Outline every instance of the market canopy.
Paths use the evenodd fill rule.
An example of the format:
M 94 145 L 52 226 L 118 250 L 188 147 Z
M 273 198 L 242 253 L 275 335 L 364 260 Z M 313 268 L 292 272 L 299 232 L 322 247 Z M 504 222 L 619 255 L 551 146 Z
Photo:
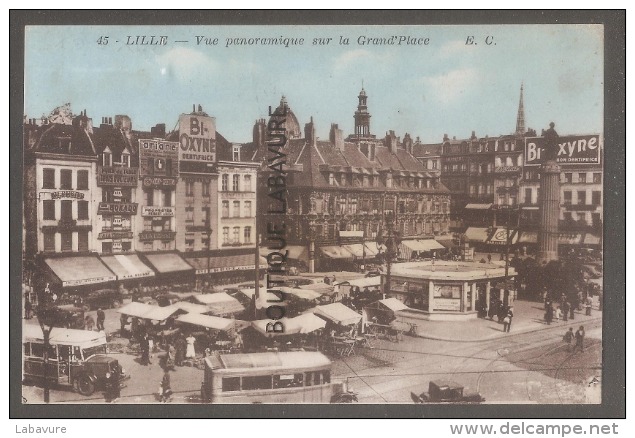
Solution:
M 257 320 L 252 322 L 252 326 L 263 335 L 270 336 L 277 336 L 295 334 L 306 334 L 324 328 L 327 322 L 323 319 L 318 317 L 311 313 L 306 313 L 293 318 L 282 318 L 279 320 L 284 325 L 284 332 L 267 332 L 266 329 L 267 325 L 276 322 L 273 320 Z
M 122 314 L 149 320 L 164 321 L 176 313 L 185 312 L 174 305 L 163 307 L 136 302 L 132 302 L 117 309 L 117 312 L 122 313 Z
M 144 303 L 138 302 L 132 302 L 119 307 L 116 311 L 122 314 L 140 318 L 143 318 L 145 314 L 149 312 L 153 306 Z
M 44 260 L 46 264 L 60 280 L 63 287 L 69 287 L 103 283 L 117 280 L 117 277 L 95 256 L 79 256 L 73 257 L 47 258 Z
M 225 292 L 216 292 L 218 293 L 206 294 L 200 294 L 193 297 L 198 302 L 205 305 L 210 313 L 218 315 L 232 314 L 241 312 L 245 310 L 241 303 L 235 298 L 229 295 Z
M 272 290 L 278 290 L 286 294 L 293 295 L 301 299 L 310 300 L 315 300 L 323 295 L 312 290 L 299 288 L 283 287 L 277 287 Z
M 235 322 L 231 319 L 222 318 L 215 316 L 206 315 L 194 313 L 186 313 L 188 314 L 179 315 L 176 319 L 178 322 L 190 324 L 221 331 L 230 331 L 234 328 Z
M 160 273 L 170 273 L 177 272 L 192 271 L 194 268 L 182 259 L 178 254 L 172 253 L 162 253 L 158 254 L 146 254 L 145 256 L 156 271 Z
M 396 312 L 402 310 L 407 310 L 410 308 L 409 307 L 402 303 L 402 302 L 395 298 L 386 298 L 388 299 L 379 300 L 378 302 L 394 312 Z
M 344 325 L 348 325 L 357 324 L 361 319 L 361 315 L 339 302 L 329 304 L 320 306 L 318 306 L 309 310 L 309 312 L 327 319 L 337 324 Z
M 153 270 L 142 262 L 137 255 L 133 254 L 126 255 L 124 254 L 119 254 L 120 255 L 101 256 L 102 262 L 108 266 L 108 268 L 116 274 L 118 280 L 124 280 L 149 277 L 156 275 Z
M 349 280 L 348 283 L 351 286 L 356 286 L 361 289 L 365 287 L 376 287 L 380 286 L 381 282 L 381 276 L 375 276 L 373 277 L 369 277 L 361 278 L 353 280 Z
M 184 301 L 180 301 L 171 305 L 175 307 L 188 313 L 203 314 L 209 312 L 209 308 L 207 306 Z
M 350 259 L 354 256 L 341 246 L 324 246 L 320 248 L 320 249 L 324 255 L 330 258 L 335 259 Z

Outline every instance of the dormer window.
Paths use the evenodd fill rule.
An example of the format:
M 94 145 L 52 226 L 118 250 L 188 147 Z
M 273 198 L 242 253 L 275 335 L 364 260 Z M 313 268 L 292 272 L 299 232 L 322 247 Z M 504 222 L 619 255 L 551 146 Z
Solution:
M 103 152 L 102 156 L 103 160 L 103 167 L 112 166 L 112 154 L 109 148 L 107 147 Z
M 232 160 L 235 161 L 240 161 L 240 146 L 234 145 L 232 149 Z
M 124 167 L 130 167 L 130 155 L 127 151 L 123 151 L 125 152 L 122 152 L 121 161 L 121 165 Z

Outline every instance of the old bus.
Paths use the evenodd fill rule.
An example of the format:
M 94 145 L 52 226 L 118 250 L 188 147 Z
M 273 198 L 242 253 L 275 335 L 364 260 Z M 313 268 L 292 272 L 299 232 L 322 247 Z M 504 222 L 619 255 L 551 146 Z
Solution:
M 117 360 L 107 355 L 107 345 L 105 333 L 85 330 L 78 330 L 54 327 L 51 331 L 49 340 L 48 365 L 45 370 L 44 354 L 45 346 L 42 330 L 38 325 L 26 324 L 23 328 L 23 378 L 28 381 L 42 381 L 45 377 L 51 384 L 70 385 L 83 395 L 92 395 L 96 389 L 103 387 L 106 381 L 113 374 L 118 375 L 120 382 L 128 378 Z
M 201 392 L 202 401 L 209 403 L 330 403 L 342 393 L 344 385 L 331 383 L 331 361 L 320 352 L 295 351 L 297 352 L 273 352 L 238 354 L 217 354 L 205 358 L 205 369 Z M 346 390 L 345 394 L 354 395 Z

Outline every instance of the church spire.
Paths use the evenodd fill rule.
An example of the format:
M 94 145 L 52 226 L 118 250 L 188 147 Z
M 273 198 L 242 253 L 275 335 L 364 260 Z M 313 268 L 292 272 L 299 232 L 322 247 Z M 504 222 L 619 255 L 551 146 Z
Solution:
M 520 96 L 518 111 L 517 115 L 516 132 L 517 135 L 524 135 L 526 130 L 525 127 L 525 116 L 524 112 L 523 91 L 524 85 L 525 84 L 521 83 Z

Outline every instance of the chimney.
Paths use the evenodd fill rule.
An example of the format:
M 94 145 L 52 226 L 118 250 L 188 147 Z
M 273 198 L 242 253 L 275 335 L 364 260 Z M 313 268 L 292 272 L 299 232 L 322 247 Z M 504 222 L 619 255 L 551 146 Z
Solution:
M 164 138 L 166 134 L 166 127 L 165 123 L 160 123 L 151 128 L 151 133 L 153 137 L 158 138 Z
M 449 141 L 449 137 L 448 134 L 444 134 L 443 138 L 443 142 Z
M 409 133 L 406 133 L 404 136 L 403 145 L 405 149 L 408 153 L 412 155 L 413 153 L 413 142 L 411 137 Z
M 389 150 L 391 153 L 395 153 L 397 148 L 397 138 L 395 134 L 394 130 L 391 130 L 386 133 L 385 141 L 385 145 Z
M 253 142 L 257 148 L 261 148 L 265 146 L 266 132 L 266 123 L 265 119 L 260 119 L 255 122 L 253 129 Z
M 341 151 L 344 151 L 344 147 L 343 130 L 339 129 L 338 124 L 331 123 L 331 127 L 329 137 L 330 142 L 338 149 Z
M 126 115 L 115 115 L 115 127 L 129 134 L 131 130 L 132 132 L 132 123 L 130 117 Z
M 312 116 L 311 115 L 310 122 L 306 124 L 305 125 L 305 129 L 304 127 L 306 141 L 312 146 L 315 146 L 316 142 L 315 129 Z
M 194 103 L 193 106 L 192 112 L 193 114 L 196 110 L 196 106 Z
M 453 136 L 453 140 L 456 140 L 456 136 Z
M 203 112 L 202 105 L 199 104 L 198 107 L 198 112 Z
M 471 140 L 476 140 L 477 138 L 475 134 L 475 132 L 473 129 L 471 136 Z

